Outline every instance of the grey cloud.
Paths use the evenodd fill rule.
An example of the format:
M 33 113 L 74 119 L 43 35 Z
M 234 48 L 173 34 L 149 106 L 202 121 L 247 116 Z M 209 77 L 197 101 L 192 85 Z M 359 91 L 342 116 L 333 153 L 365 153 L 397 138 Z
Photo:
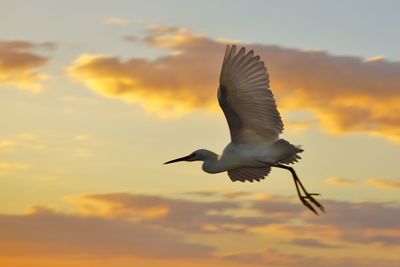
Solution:
M 47 250 L 51 251 L 54 248 L 61 247 L 60 251 L 66 253 L 98 255 L 98 257 L 125 256 L 135 256 L 157 258 L 183 258 L 202 257 L 209 256 L 213 249 L 207 246 L 189 243 L 183 240 L 181 236 L 169 233 L 142 223 L 116 219 L 82 216 L 62 214 L 58 214 L 46 209 L 38 209 L 35 213 L 28 215 L 0 215 L 0 241 L 6 242 L 8 241 L 17 242 L 23 244 L 35 243 L 48 246 Z
M 278 222 L 278 219 L 274 218 L 254 216 L 240 216 L 232 215 L 226 212 L 231 210 L 236 211 L 242 208 L 240 203 L 233 201 L 197 201 L 153 196 L 127 193 L 116 193 L 112 194 L 88 195 L 81 197 L 82 200 L 90 200 L 102 204 L 111 205 L 112 209 L 111 216 L 120 216 L 148 222 L 148 223 L 182 231 L 209 231 L 213 229 L 212 231 L 244 231 L 251 227 L 265 225 Z M 157 209 L 166 210 L 158 216 L 146 216 L 147 213 L 153 211 L 157 212 Z

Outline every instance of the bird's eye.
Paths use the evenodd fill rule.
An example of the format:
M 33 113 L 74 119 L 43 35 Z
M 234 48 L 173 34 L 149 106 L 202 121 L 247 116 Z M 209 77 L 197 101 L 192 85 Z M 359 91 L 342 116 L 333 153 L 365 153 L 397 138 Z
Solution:
M 190 154 L 190 156 L 191 158 L 196 157 L 196 153 L 194 152 Z

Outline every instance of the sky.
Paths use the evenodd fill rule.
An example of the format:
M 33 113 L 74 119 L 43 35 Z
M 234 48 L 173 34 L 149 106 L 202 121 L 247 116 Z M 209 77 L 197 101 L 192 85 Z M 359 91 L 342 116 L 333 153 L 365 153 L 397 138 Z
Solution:
M 398 32 L 400 3 L 396 1 L 164 1 L 0 1 L 0 265 L 13 267 L 82 266 L 234 266 L 329 266 L 398 266 L 400 242 L 400 178 L 396 169 L 400 153 L 400 36 Z M 282 137 L 303 148 L 302 159 L 293 166 L 309 191 L 322 194 L 317 199 L 326 207 L 326 213 L 316 216 L 299 202 L 289 171 L 274 169 L 262 182 L 232 182 L 225 173 L 211 175 L 202 172 L 200 162 L 162 165 L 167 160 L 186 155 L 199 148 L 209 149 L 219 154 L 230 141 L 228 126 L 216 98 L 219 74 L 226 44 L 236 44 L 254 50 L 265 63 L 270 77 L 270 84 L 285 126 Z

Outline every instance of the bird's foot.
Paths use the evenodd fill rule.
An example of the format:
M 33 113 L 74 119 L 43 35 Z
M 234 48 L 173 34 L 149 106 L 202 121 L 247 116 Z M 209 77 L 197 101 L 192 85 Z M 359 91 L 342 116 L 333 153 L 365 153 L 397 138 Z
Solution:
M 325 212 L 325 210 L 323 206 L 316 200 L 315 200 L 313 196 L 316 196 L 321 194 L 313 193 L 304 193 L 307 195 L 303 196 L 300 196 L 300 199 L 304 206 L 305 206 L 317 215 L 319 215 L 316 208 L 312 205 L 314 205 L 318 208 L 323 212 Z

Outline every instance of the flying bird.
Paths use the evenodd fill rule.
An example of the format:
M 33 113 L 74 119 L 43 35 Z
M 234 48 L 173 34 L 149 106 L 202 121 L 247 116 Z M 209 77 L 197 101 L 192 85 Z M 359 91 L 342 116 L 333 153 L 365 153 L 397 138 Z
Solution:
M 272 167 L 287 169 L 292 175 L 298 196 L 302 203 L 313 212 L 318 215 L 318 209 L 324 212 L 324 208 L 313 196 L 320 194 L 308 193 L 292 167 L 287 165 L 297 162 L 301 158 L 298 154 L 304 151 L 298 146 L 292 145 L 287 141 L 279 138 L 279 134 L 283 132 L 284 127 L 271 90 L 269 86 L 269 77 L 263 61 L 252 50 L 246 53 L 244 46 L 238 52 L 235 45 L 227 45 L 220 75 L 220 82 L 218 90 L 218 101 L 225 115 L 230 131 L 231 141 L 225 148 L 221 156 L 211 151 L 204 149 L 197 150 L 187 156 L 175 159 L 164 163 L 168 164 L 183 161 L 203 161 L 202 168 L 206 173 L 218 173 L 227 171 L 228 175 L 232 181 L 251 182 L 262 180 L 268 175 Z

